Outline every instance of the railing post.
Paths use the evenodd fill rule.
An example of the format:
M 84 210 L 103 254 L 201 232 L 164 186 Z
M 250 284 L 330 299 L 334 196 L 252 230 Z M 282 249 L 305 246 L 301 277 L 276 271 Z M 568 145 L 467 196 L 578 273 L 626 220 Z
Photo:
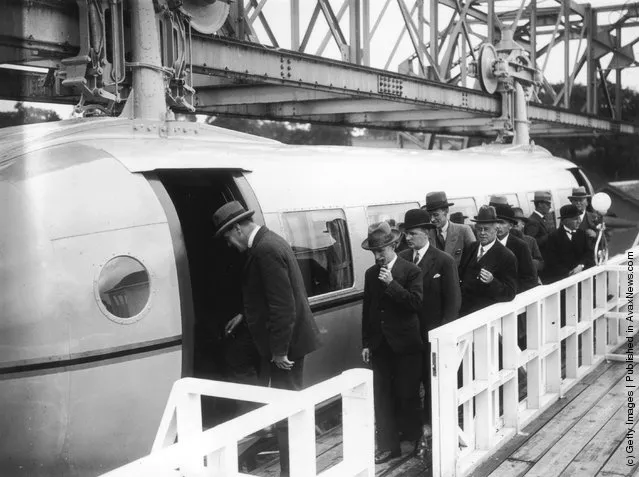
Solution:
M 619 272 L 615 270 L 606 272 L 608 286 L 606 296 L 606 301 L 609 295 L 616 297 L 616 302 L 612 310 L 608 310 L 608 302 L 606 302 L 606 311 L 610 311 L 617 312 L 619 309 L 618 303 L 620 295 L 619 294 Z M 620 335 L 619 331 L 620 327 L 620 319 L 607 319 L 608 323 L 609 337 L 609 343 L 615 347 L 620 340 Z
M 374 453 L 375 449 L 373 382 L 372 371 L 360 369 L 356 370 L 346 371 L 343 375 L 351 374 L 355 377 L 366 373 L 366 382 L 346 391 L 342 394 L 344 463 L 352 463 L 354 467 L 364 469 L 356 477 L 374 477 L 375 473 Z
M 577 378 L 578 360 L 578 337 L 576 331 L 578 316 L 578 299 L 577 284 L 568 287 L 565 291 L 565 305 L 566 327 L 573 329 L 573 333 L 566 338 L 566 377 L 573 379 Z
M 518 334 L 517 330 L 518 318 L 516 313 L 510 313 L 502 318 L 502 338 L 503 360 L 503 370 L 510 369 L 514 375 L 503 385 L 503 399 L 504 421 L 505 426 L 514 428 L 518 430 L 519 393 L 518 382 L 518 369 L 519 353 L 517 340 Z
M 543 361 L 540 355 L 542 340 L 542 320 L 541 303 L 537 302 L 528 306 L 526 310 L 526 331 L 527 349 L 537 351 L 537 356 L 530 361 L 527 366 L 527 408 L 532 409 L 539 409 L 541 405 L 541 395 L 543 394 L 542 365 Z
M 557 292 L 546 298 L 543 310 L 543 318 L 545 325 L 545 332 L 544 343 L 553 347 L 552 351 L 545 357 L 546 367 L 546 388 L 548 392 L 556 393 L 560 393 L 561 387 L 561 349 L 559 336 L 560 322 L 561 317 L 560 310 L 560 291 Z
M 432 441 L 433 449 L 433 477 L 454 477 L 456 473 L 456 467 L 458 451 L 457 381 L 458 358 L 457 353 L 457 341 L 451 337 L 431 340 L 431 373 L 433 412 L 432 421 L 433 437 Z
M 288 418 L 289 446 L 289 455 L 290 475 L 294 477 L 316 477 L 316 471 L 315 432 L 315 410 L 314 405 L 310 405 L 301 411 L 294 414 Z
M 202 433 L 202 422 L 201 399 L 199 394 L 187 392 L 181 390 L 176 397 L 176 414 L 178 438 L 179 442 L 187 442 L 195 438 Z M 196 475 L 204 470 L 204 461 L 203 457 L 193 457 L 185 459 L 180 467 L 181 472 L 187 475 L 190 473 Z
M 593 364 L 594 358 L 594 350 L 593 333 L 595 324 L 593 321 L 593 278 L 588 278 L 581 283 L 580 321 L 583 323 L 589 322 L 590 326 L 582 335 L 582 343 L 581 347 L 582 357 L 582 365 L 589 366 Z
M 489 323 L 475 330 L 474 334 L 475 352 L 475 370 L 476 380 L 485 381 L 485 388 L 477 394 L 475 400 L 476 418 L 475 434 L 476 449 L 485 450 L 490 448 L 494 427 L 492 392 L 490 386 L 492 378 L 493 365 L 492 360 L 491 339 L 492 327 Z
M 604 313 L 607 298 L 606 295 L 607 290 L 606 277 L 606 273 L 599 273 L 594 277 L 595 283 L 595 293 L 597 314 L 596 323 L 596 354 L 603 356 L 607 353 L 608 343 L 608 333 L 607 335 L 608 325 Z

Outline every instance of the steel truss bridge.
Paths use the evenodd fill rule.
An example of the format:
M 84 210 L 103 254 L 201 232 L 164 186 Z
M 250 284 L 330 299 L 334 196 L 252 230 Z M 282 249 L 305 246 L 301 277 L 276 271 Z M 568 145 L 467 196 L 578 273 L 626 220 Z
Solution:
M 496 85 L 481 73 L 500 74 L 481 57 L 483 43 L 495 45 L 496 50 L 518 53 L 509 59 L 510 74 L 502 72 L 501 81 L 527 72 L 529 87 L 526 92 L 531 137 L 620 133 L 639 134 L 639 126 L 623 121 L 621 88 L 624 72 L 638 65 L 633 50 L 639 39 L 639 3 L 619 2 L 600 7 L 568 0 L 154 0 L 168 103 L 176 111 L 407 131 L 474 136 L 510 135 L 513 128 L 512 108 L 507 103 L 508 83 Z M 69 103 L 114 114 L 120 110 L 130 92 L 132 69 L 156 67 L 131 61 L 130 15 L 138 0 L 5 0 L 0 22 L 0 97 L 4 99 Z M 586 82 L 586 98 L 576 99 L 574 93 L 576 81 Z M 9 64 L 40 68 L 28 70 L 7 68 Z

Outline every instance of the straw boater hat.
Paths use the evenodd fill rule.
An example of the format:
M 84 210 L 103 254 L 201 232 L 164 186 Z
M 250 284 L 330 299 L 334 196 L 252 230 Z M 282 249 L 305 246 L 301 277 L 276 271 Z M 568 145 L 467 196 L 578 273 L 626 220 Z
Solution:
M 410 229 L 417 228 L 436 229 L 435 225 L 431 223 L 430 214 L 426 210 L 420 209 L 411 209 L 406 212 L 403 227 L 405 231 Z
M 579 209 L 575 206 L 571 204 L 567 204 L 569 205 L 565 205 L 560 208 L 560 219 L 575 218 L 579 217 L 580 215 Z
M 367 239 L 363 241 L 361 245 L 364 250 L 377 250 L 397 242 L 401 238 L 401 234 L 398 230 L 392 229 L 386 221 L 375 223 L 369 226 Z
M 535 191 L 534 196 L 534 200 L 533 198 L 532 202 L 546 202 L 550 204 L 552 203 L 552 197 L 550 192 L 548 191 Z
M 247 210 L 237 201 L 233 201 L 225 204 L 216 210 L 212 218 L 213 224 L 216 230 L 214 237 L 218 237 L 231 227 L 234 224 L 244 219 L 249 218 L 254 215 L 254 210 Z
M 517 220 L 514 213 L 513 209 L 509 206 L 500 205 L 495 207 L 497 216 L 501 221 L 505 221 L 509 222 L 513 224 L 517 224 Z
M 506 197 L 505 196 L 497 195 L 492 195 L 490 198 L 489 203 L 488 205 L 496 207 L 499 206 L 507 206 L 509 205 Z
M 500 220 L 497 216 L 495 208 L 491 206 L 482 206 L 479 211 L 477 216 L 474 217 L 474 219 L 470 219 L 474 222 L 479 223 L 496 223 L 500 221 Z
M 453 203 L 449 203 L 444 191 L 438 191 L 434 192 L 431 192 L 426 195 L 426 202 L 425 207 L 427 211 L 431 211 L 452 206 L 455 204 Z
M 592 196 L 588 194 L 587 194 L 586 190 L 584 186 L 579 186 L 581 187 L 573 188 L 572 191 L 572 195 L 568 196 L 569 201 L 570 200 L 575 199 L 580 199 L 589 198 Z
M 528 217 L 525 216 L 522 209 L 518 207 L 514 207 L 513 210 L 515 217 L 515 219 L 524 221 L 526 224 L 529 220 Z

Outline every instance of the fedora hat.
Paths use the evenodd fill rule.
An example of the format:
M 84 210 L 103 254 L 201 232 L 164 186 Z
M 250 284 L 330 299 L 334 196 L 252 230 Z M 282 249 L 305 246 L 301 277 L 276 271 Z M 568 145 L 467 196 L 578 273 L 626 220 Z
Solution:
M 497 216 L 495 208 L 492 206 L 482 206 L 479 210 L 478 215 L 471 219 L 473 222 L 480 223 L 496 223 L 500 221 L 500 220 Z
M 592 196 L 588 194 L 587 194 L 586 190 L 584 186 L 579 186 L 581 187 L 573 188 L 572 191 L 572 195 L 568 196 L 569 201 L 570 200 L 575 199 L 580 199 L 589 198 Z
M 552 203 L 552 197 L 550 192 L 548 191 L 535 191 L 534 196 L 534 200 L 533 198 L 532 202 L 545 202 Z
M 460 212 L 455 212 L 451 214 L 450 213 L 449 219 L 451 222 L 460 224 L 464 224 L 465 219 L 469 217 L 462 214 L 464 213 Z
M 431 223 L 430 214 L 426 210 L 422 209 L 411 209 L 406 212 L 403 227 L 405 231 L 410 229 L 417 228 L 436 229 L 435 225 Z
M 571 204 L 567 204 L 569 205 L 565 205 L 560 208 L 560 219 L 562 219 L 575 218 L 580 216 L 580 213 L 576 206 L 575 206 Z
M 214 237 L 218 237 L 234 224 L 244 219 L 249 218 L 255 214 L 253 210 L 247 210 L 237 201 L 231 201 L 218 208 L 213 215 L 212 219 L 214 227 L 216 230 Z
M 517 224 L 517 219 L 515 218 L 515 214 L 513 210 L 510 206 L 500 205 L 495 207 L 497 215 L 497 217 L 503 221 L 507 221 L 513 224 Z
M 518 207 L 513 207 L 513 210 L 515 219 L 520 220 L 521 220 L 527 223 L 529 220 L 524 214 L 522 209 Z
M 452 206 L 455 204 L 453 203 L 449 203 L 444 191 L 428 192 L 426 198 L 426 202 L 425 207 L 427 211 L 431 211 Z
M 509 205 L 506 196 L 497 195 L 493 195 L 490 197 L 489 204 L 491 206 L 507 206 Z
M 401 238 L 401 234 L 398 230 L 392 229 L 388 222 L 381 222 L 375 223 L 369 226 L 367 239 L 363 241 L 361 245 L 364 250 L 376 250 L 392 244 L 396 242 Z

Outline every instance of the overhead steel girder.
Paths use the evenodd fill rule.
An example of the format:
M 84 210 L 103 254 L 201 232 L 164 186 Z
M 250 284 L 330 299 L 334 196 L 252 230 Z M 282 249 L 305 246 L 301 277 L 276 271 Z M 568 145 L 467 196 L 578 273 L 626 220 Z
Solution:
M 263 85 L 241 85 L 243 86 L 213 87 L 208 87 L 204 86 L 196 88 L 195 101 L 196 105 L 217 105 L 222 106 L 238 104 L 278 103 L 283 102 L 301 102 L 350 98 L 349 94 L 332 93 L 307 89 L 302 89 L 291 86 Z

